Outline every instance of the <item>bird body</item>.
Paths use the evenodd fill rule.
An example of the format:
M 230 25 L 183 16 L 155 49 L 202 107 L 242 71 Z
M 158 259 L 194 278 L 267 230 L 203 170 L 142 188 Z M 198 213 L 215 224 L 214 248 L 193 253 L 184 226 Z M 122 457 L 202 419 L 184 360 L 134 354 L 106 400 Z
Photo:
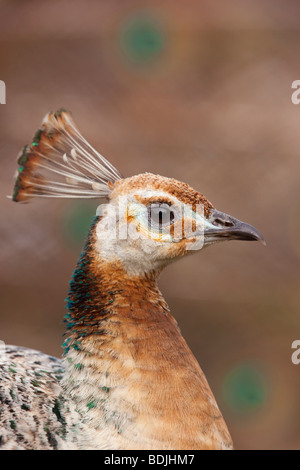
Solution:
M 5 359 L 0 362 L 0 450 L 41 450 L 75 448 L 65 441 L 66 422 L 62 414 L 61 394 L 62 390 L 60 384 L 63 372 L 63 366 L 60 360 L 37 351 L 27 348 L 5 345 Z
M 106 197 L 106 204 L 100 207 L 93 222 L 85 245 L 71 280 L 68 300 L 63 358 L 59 361 L 43 354 L 23 349 L 20 357 L 17 348 L 11 348 L 13 363 L 23 372 L 14 375 L 7 362 L 0 366 L 1 380 L 0 447 L 11 448 L 138 449 L 232 449 L 232 441 L 224 420 L 200 367 L 181 334 L 179 328 L 158 288 L 157 281 L 161 270 L 171 262 L 206 246 L 227 239 L 263 240 L 261 235 L 252 227 L 216 210 L 204 196 L 186 184 L 173 179 L 147 173 L 125 178 L 84 140 L 75 127 L 68 113 L 63 111 L 47 116 L 40 131 L 30 147 L 26 147 L 19 160 L 20 168 L 13 197 L 16 202 L 23 202 L 34 196 L 63 197 Z M 63 181 L 53 181 L 41 174 L 41 170 L 63 177 Z

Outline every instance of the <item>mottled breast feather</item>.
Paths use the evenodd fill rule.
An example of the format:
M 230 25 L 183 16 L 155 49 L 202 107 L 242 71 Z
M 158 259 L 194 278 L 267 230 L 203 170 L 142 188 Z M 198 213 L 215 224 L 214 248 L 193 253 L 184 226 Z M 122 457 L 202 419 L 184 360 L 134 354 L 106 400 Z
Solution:
M 31 349 L 13 346 L 5 346 L 5 359 L 0 364 L 0 450 L 49 450 L 70 448 L 73 444 L 66 445 L 66 437 L 68 430 L 65 414 L 65 406 L 60 385 L 60 380 L 63 373 L 61 361 L 53 357 Z

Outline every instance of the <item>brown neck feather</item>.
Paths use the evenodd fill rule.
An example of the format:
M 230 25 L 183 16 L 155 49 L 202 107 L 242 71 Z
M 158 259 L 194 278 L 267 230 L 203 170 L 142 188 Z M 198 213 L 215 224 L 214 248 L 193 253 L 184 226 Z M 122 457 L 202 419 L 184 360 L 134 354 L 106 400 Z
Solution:
M 68 357 L 70 379 L 67 386 L 78 409 L 87 414 L 90 421 L 99 430 L 101 419 L 112 448 L 127 449 L 185 449 L 230 447 L 231 441 L 227 429 L 204 376 L 198 363 L 188 347 L 157 286 L 155 273 L 139 278 L 130 278 L 120 265 L 103 262 L 94 254 L 95 227 L 94 223 L 71 282 L 69 297 L 69 311 L 66 319 L 69 336 L 65 343 L 65 351 Z M 99 431 L 101 443 L 104 434 Z
M 112 318 L 118 316 L 119 321 L 130 321 L 138 326 L 160 323 L 164 323 L 176 330 L 180 335 L 176 322 L 169 312 L 168 307 L 157 286 L 157 273 L 151 273 L 140 278 L 132 278 L 127 274 L 119 263 L 110 263 L 102 261 L 94 252 L 95 236 L 95 228 L 99 218 L 95 218 L 86 243 L 71 280 L 67 306 L 68 312 L 65 317 L 66 328 L 71 337 L 72 343 L 79 345 L 86 338 L 92 335 L 104 335 Z M 67 351 L 71 344 L 67 344 Z

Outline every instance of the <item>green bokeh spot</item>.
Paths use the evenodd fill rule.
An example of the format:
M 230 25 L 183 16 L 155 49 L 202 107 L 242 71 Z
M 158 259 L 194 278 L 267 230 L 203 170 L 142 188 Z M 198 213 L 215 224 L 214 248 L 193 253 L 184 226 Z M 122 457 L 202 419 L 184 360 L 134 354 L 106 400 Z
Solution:
M 223 392 L 224 398 L 228 405 L 234 410 L 238 412 L 253 412 L 258 410 L 267 401 L 267 390 L 268 392 L 267 380 L 260 367 L 252 364 L 242 364 L 231 370 L 225 379 L 223 387 Z
M 63 216 L 63 230 L 67 243 L 76 248 L 81 248 L 86 238 L 91 224 L 96 214 L 97 204 L 94 199 L 94 201 L 78 201 L 73 205 L 72 203 L 68 206 L 66 211 Z
M 128 59 L 138 64 L 146 64 L 153 61 L 159 57 L 164 49 L 165 45 L 165 35 L 158 19 L 149 14 L 136 14 L 125 21 L 121 28 L 120 35 L 120 40 L 122 49 Z

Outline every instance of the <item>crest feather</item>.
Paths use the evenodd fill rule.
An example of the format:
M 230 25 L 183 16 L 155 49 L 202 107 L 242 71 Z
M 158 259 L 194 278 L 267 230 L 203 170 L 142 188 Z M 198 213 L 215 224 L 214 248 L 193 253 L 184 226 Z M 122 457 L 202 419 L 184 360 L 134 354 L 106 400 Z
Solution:
M 114 167 L 85 140 L 76 127 L 70 114 L 66 110 L 62 109 L 54 113 L 47 114 L 42 123 L 41 127 L 36 133 L 31 144 L 24 147 L 18 158 L 19 167 L 12 199 L 17 202 L 24 202 L 34 196 L 43 197 L 70 198 L 92 198 L 107 197 L 111 191 L 111 186 L 123 177 Z

